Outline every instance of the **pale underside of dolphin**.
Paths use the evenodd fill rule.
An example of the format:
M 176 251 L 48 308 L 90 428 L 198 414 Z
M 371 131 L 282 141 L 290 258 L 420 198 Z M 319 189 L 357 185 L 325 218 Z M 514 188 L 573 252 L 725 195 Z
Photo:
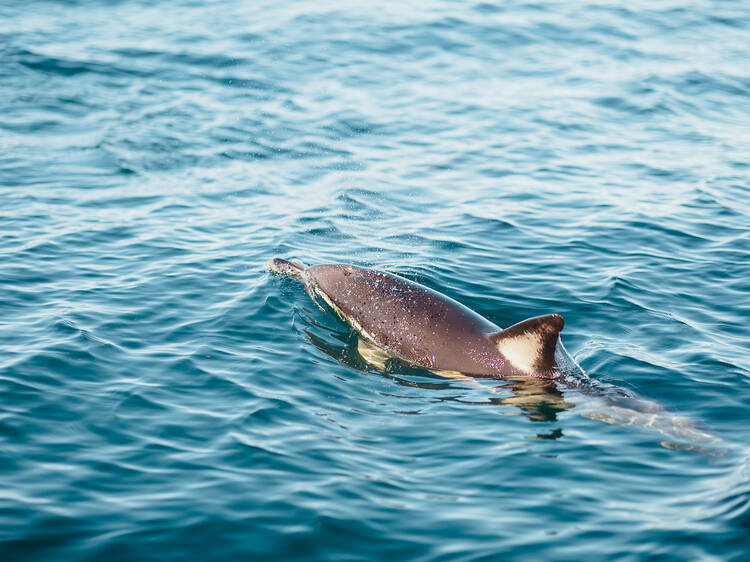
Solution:
M 564 319 L 557 313 L 524 320 L 504 330 L 475 312 L 445 295 L 397 275 L 346 264 L 320 265 L 307 268 L 282 259 L 274 259 L 269 262 L 271 270 L 301 280 L 313 297 L 319 297 L 356 330 L 370 344 L 359 349 L 364 357 L 395 357 L 417 366 L 436 371 L 479 377 L 505 378 L 519 376 L 552 377 L 556 372 L 555 351 Z

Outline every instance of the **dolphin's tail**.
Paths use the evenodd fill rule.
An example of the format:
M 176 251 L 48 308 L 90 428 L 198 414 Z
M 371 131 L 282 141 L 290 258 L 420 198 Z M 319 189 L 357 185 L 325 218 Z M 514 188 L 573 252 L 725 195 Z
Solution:
M 302 275 L 306 269 L 303 266 L 280 258 L 276 258 L 269 260 L 268 265 L 272 272 L 286 275 L 301 281 L 303 281 Z

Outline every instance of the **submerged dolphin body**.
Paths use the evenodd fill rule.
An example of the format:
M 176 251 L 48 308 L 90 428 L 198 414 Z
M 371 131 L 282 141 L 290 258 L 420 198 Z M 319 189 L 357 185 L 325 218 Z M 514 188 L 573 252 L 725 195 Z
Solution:
M 318 296 L 367 340 L 386 355 L 396 357 L 426 369 L 469 376 L 502 378 L 522 375 L 551 378 L 556 372 L 555 351 L 564 319 L 556 313 L 525 320 L 504 330 L 458 302 L 431 289 L 396 275 L 346 264 L 320 265 L 307 268 L 282 259 L 274 259 L 269 262 L 271 270 L 300 279 L 313 296 Z M 370 349 L 369 355 L 378 355 Z

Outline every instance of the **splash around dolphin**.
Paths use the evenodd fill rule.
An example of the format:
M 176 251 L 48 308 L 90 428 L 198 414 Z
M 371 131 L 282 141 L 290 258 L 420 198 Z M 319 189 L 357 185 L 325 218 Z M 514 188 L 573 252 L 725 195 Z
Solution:
M 345 264 L 318 265 L 306 268 L 298 264 L 277 258 L 269 261 L 270 270 L 301 280 L 313 298 L 319 297 L 358 332 L 370 345 L 365 346 L 370 356 L 377 355 L 372 346 L 385 356 L 396 357 L 414 365 L 435 371 L 474 377 L 503 378 L 521 376 L 552 378 L 557 372 L 555 351 L 564 322 L 558 313 L 527 319 L 504 330 L 460 303 L 438 292 L 394 274 Z

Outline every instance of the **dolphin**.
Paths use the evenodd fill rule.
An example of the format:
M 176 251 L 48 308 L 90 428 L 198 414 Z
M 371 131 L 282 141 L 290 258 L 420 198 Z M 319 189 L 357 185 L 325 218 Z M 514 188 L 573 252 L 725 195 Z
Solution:
M 555 351 L 564 322 L 560 314 L 552 314 L 526 319 L 504 330 L 462 304 L 434 290 L 394 274 L 347 264 L 318 265 L 307 268 L 287 260 L 275 258 L 268 262 L 272 271 L 300 280 L 314 299 L 319 296 L 338 316 L 357 330 L 366 343 L 358 349 L 365 359 L 376 365 L 384 363 L 385 358 L 394 357 L 416 366 L 451 376 L 483 377 L 504 379 L 521 376 L 553 378 L 557 372 Z
M 634 425 L 652 429 L 667 437 L 660 445 L 671 449 L 690 450 L 710 455 L 724 455 L 726 450 L 718 447 L 722 440 L 708 431 L 697 427 L 690 419 L 669 413 L 656 403 L 624 390 L 590 379 L 567 353 L 559 337 L 564 322 L 560 314 L 551 314 L 522 321 L 504 330 L 458 302 L 438 292 L 397 275 L 346 264 L 319 265 L 307 268 L 283 259 L 271 259 L 268 264 L 272 271 L 292 277 L 302 282 L 314 300 L 319 297 L 340 317 L 359 333 L 357 351 L 366 362 L 384 371 L 386 359 L 396 358 L 440 375 L 475 382 L 477 378 L 502 379 L 505 385 L 489 391 L 510 392 L 512 396 L 493 399 L 496 403 L 518 407 L 533 421 L 554 421 L 557 413 L 572 408 L 578 403 L 584 417 L 615 425 Z M 339 359 L 340 353 L 329 351 L 329 345 L 312 334 L 308 334 L 315 345 Z M 557 439 L 563 432 L 557 430 L 551 434 L 535 437 Z M 564 396 L 557 387 L 556 382 L 563 382 L 568 387 Z M 575 404 L 567 401 L 574 391 Z

